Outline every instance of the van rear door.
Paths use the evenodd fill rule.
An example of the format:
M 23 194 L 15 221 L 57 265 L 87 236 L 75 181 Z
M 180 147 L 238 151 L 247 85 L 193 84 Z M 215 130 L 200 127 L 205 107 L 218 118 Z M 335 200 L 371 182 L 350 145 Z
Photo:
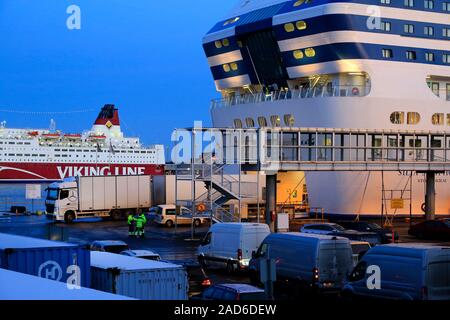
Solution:
M 342 285 L 347 275 L 351 272 L 353 264 L 352 253 L 349 243 L 333 241 L 334 242 L 324 242 L 320 244 L 319 249 L 318 263 L 319 273 L 319 281 L 324 287 L 335 288 L 340 288 Z
M 425 288 L 423 288 L 423 298 L 433 300 L 450 300 L 450 252 L 444 256 L 440 256 L 445 259 L 440 259 L 440 261 L 434 261 L 429 264 L 427 268 L 427 272 L 426 279 L 427 279 Z

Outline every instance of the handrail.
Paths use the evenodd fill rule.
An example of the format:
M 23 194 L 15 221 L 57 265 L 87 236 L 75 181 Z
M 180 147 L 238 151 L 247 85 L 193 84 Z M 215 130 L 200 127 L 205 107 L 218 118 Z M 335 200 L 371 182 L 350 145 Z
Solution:
M 287 100 L 326 97 L 360 97 L 367 96 L 370 92 L 371 86 L 369 85 L 360 86 L 356 85 L 350 85 L 346 86 L 335 86 L 331 87 L 323 86 L 318 86 L 309 88 L 303 87 L 298 89 L 273 91 L 268 93 L 262 92 L 251 94 L 238 95 L 227 98 L 211 100 L 211 109 L 230 107 L 237 105 L 241 105 L 255 103 L 280 101 L 283 100 Z

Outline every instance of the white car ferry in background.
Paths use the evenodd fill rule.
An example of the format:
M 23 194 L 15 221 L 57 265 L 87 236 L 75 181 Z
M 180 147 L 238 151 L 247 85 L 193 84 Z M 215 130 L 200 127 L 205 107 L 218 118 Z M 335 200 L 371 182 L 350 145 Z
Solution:
M 450 148 L 450 137 L 430 142 L 419 135 L 421 131 L 450 133 L 450 0 L 242 0 L 226 17 L 215 25 L 204 38 L 203 45 L 216 87 L 223 97 L 212 102 L 211 113 L 214 126 L 243 128 L 266 127 L 299 127 L 391 130 L 417 132 L 403 138 L 402 144 L 412 147 L 428 147 L 429 142 L 437 146 Z M 381 211 L 383 179 L 385 190 L 409 190 L 409 173 L 384 172 L 384 180 L 380 172 L 318 172 L 305 174 L 310 206 L 324 208 L 328 214 L 379 215 Z M 437 176 L 436 214 L 450 214 L 450 182 L 448 173 Z M 421 214 L 425 191 L 423 175 L 417 174 L 413 180 L 412 208 L 413 214 Z M 409 201 L 405 201 L 405 208 L 390 211 L 397 214 L 409 214 Z M 323 137 L 324 146 L 330 137 Z M 381 142 L 374 139 L 374 147 Z
M 36 182 L 59 181 L 67 177 L 82 176 L 117 175 L 164 175 L 165 154 L 163 145 L 144 147 L 138 138 L 131 138 L 125 137 L 121 130 L 118 109 L 113 105 L 105 105 L 101 110 L 91 130 L 82 134 L 68 134 L 38 129 L 11 129 L 0 126 L 0 182 L 11 181 L 17 182 L 26 181 Z

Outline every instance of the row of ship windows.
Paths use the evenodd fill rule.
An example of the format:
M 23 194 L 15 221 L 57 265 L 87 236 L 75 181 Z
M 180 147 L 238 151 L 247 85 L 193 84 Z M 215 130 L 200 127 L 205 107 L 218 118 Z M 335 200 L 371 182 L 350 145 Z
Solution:
M 390 59 L 394 58 L 394 54 L 392 49 L 384 48 L 382 50 L 382 57 L 386 59 Z M 407 60 L 417 60 L 417 55 L 416 51 L 412 50 L 406 50 L 405 52 L 405 56 Z M 432 52 L 425 52 L 425 61 L 430 62 L 435 62 L 436 60 L 435 54 Z M 450 64 L 450 54 L 447 54 L 443 53 L 442 56 L 442 62 L 446 64 Z
M 433 0 L 424 0 L 424 8 L 427 9 L 434 9 L 435 7 L 435 1 Z M 415 0 L 404 0 L 404 6 L 410 8 L 415 7 Z M 442 5 L 442 10 L 445 11 L 449 12 L 450 10 L 450 2 L 443 2 Z M 391 4 L 391 0 L 380 0 L 380 3 L 383 4 L 387 5 Z
M 285 114 L 283 118 L 285 126 L 293 127 L 295 123 L 295 119 L 293 115 L 289 114 Z M 281 125 L 281 120 L 279 116 L 277 115 L 272 115 L 270 118 L 270 122 L 273 128 L 274 127 L 280 127 Z M 261 116 L 257 118 L 257 119 L 259 127 L 268 127 L 268 122 L 266 118 L 262 116 Z M 245 122 L 247 128 L 254 128 L 255 126 L 255 122 L 253 118 L 247 118 L 246 117 Z M 235 118 L 234 123 L 235 128 L 243 128 L 243 123 L 241 119 L 236 119 Z
M 450 126 L 450 114 L 447 114 L 446 117 L 447 120 L 445 122 L 445 114 L 443 113 L 436 113 L 432 115 L 431 122 L 434 125 L 440 125 L 442 126 L 446 123 L 447 126 Z M 405 112 L 400 111 L 396 111 L 391 114 L 390 119 L 391 123 L 400 125 L 405 123 Z M 421 119 L 421 117 L 419 113 L 415 112 L 407 112 L 406 121 L 407 125 L 415 125 L 419 123 Z
M 81 152 L 90 153 L 88 152 L 97 153 L 109 153 L 112 151 L 108 150 L 98 150 L 92 149 L 86 150 L 76 149 L 78 150 L 72 149 L 54 149 L 55 152 Z M 153 154 L 156 152 L 152 150 L 147 151 L 147 150 L 140 151 L 130 150 L 114 150 L 115 153 L 123 153 L 148 154 Z M 3 144 L 16 145 L 30 145 L 30 143 L 12 142 L 6 143 L 6 142 Z M 4 142 L 0 142 L 1 145 Z M 33 151 L 37 149 L 32 149 Z M 25 148 L 21 148 L 24 149 L 25 151 Z
M 435 32 L 435 28 L 432 26 L 424 26 L 423 30 L 423 34 L 427 36 L 434 36 Z M 404 24 L 404 32 L 408 34 L 414 34 L 415 32 L 415 26 L 412 24 Z M 390 32 L 391 30 L 391 24 L 392 23 L 383 21 L 382 23 L 381 21 L 381 28 L 383 31 Z M 448 38 L 450 38 L 450 28 L 444 27 L 442 29 L 442 36 Z
M 29 142 L 15 142 L 11 141 L 7 143 L 7 142 L 0 141 L 0 144 L 7 144 L 14 145 L 12 144 L 21 145 L 31 145 L 31 143 Z
M 15 157 L 46 157 L 49 155 L 41 154 L 16 154 L 11 153 L 7 154 L 5 153 L 4 155 L 6 156 Z M 80 155 L 76 155 L 76 156 L 64 154 L 60 155 L 61 154 L 55 154 L 54 157 L 56 157 L 61 158 L 59 157 L 68 158 L 78 158 L 82 157 Z M 141 157 L 133 156 L 118 156 L 118 158 L 133 159 L 139 158 Z M 89 157 L 89 156 L 83 155 L 83 158 Z M 90 155 L 90 158 L 94 158 L 94 156 L 92 155 Z M 153 156 L 149 158 L 154 158 Z M 1 151 L 1 147 L 0 149 Z
M 294 23 L 286 23 L 284 26 L 285 31 L 289 33 L 293 32 L 297 29 L 298 30 L 304 30 L 308 27 L 305 21 L 298 21 Z M 392 26 L 391 22 L 386 21 L 382 21 L 380 27 L 381 30 L 388 32 L 392 31 Z M 423 34 L 427 36 L 434 36 L 435 32 L 435 28 L 432 26 L 425 26 L 423 30 Z M 404 24 L 404 32 L 408 34 L 415 34 L 415 26 L 412 24 Z M 442 37 L 450 37 L 450 28 L 443 27 L 442 30 Z M 219 46 L 222 47 L 220 41 L 216 41 L 216 48 L 217 46 L 217 42 L 221 45 Z
M 424 0 L 424 8 L 426 9 L 433 10 L 435 7 L 435 0 Z M 224 22 L 223 26 L 231 25 L 237 22 L 241 17 L 234 17 Z M 404 0 L 404 6 L 410 8 L 415 8 L 415 0 Z M 442 11 L 450 12 L 450 2 L 442 2 Z M 299 0 L 294 3 L 293 7 L 297 7 L 305 3 L 309 3 L 313 0 Z M 299 26 L 296 25 L 297 29 L 301 30 L 306 29 L 306 23 L 303 21 L 299 21 Z M 389 5 L 391 4 L 391 0 L 380 0 L 380 4 Z M 286 32 L 291 32 L 295 30 L 295 27 L 293 30 L 293 23 L 292 26 L 285 27 Z M 216 48 L 220 48 L 224 45 L 223 43 L 217 44 L 221 41 L 216 41 Z M 304 28 L 303 26 L 302 22 L 304 24 Z
M 60 163 L 70 162 L 73 160 L 64 160 L 66 159 L 60 160 L 59 159 L 57 160 L 47 159 L 44 161 L 49 162 Z M 109 163 L 109 161 L 95 160 L 85 160 L 82 162 L 89 163 Z M 145 164 L 149 162 L 145 161 L 135 161 L 130 160 L 122 162 L 125 163 L 140 163 Z M 6 158 L 1 161 L 16 162 L 17 160 L 18 159 L 10 158 Z M 26 159 L 26 162 L 41 162 L 37 159 Z

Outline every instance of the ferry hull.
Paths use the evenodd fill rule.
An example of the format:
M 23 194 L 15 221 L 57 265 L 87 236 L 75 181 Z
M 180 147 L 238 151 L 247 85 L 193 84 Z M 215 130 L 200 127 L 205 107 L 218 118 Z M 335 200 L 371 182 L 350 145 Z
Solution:
M 148 164 L 95 164 L 45 163 L 0 163 L 0 182 L 33 181 L 37 182 L 52 181 L 60 181 L 67 177 L 80 176 L 92 176 L 115 175 L 164 175 L 164 165 Z
M 322 207 L 327 214 L 372 216 L 380 216 L 382 211 L 383 183 L 384 185 L 384 214 L 400 216 L 409 216 L 410 212 L 414 215 L 423 215 L 423 205 L 425 201 L 425 175 L 414 173 L 412 179 L 412 198 L 410 183 L 410 172 L 356 172 L 306 172 L 306 179 L 311 207 Z M 449 173 L 436 175 L 436 215 L 450 215 L 450 188 Z M 391 207 L 391 198 L 404 199 L 403 208 L 395 209 Z M 412 206 L 410 211 L 410 202 Z

